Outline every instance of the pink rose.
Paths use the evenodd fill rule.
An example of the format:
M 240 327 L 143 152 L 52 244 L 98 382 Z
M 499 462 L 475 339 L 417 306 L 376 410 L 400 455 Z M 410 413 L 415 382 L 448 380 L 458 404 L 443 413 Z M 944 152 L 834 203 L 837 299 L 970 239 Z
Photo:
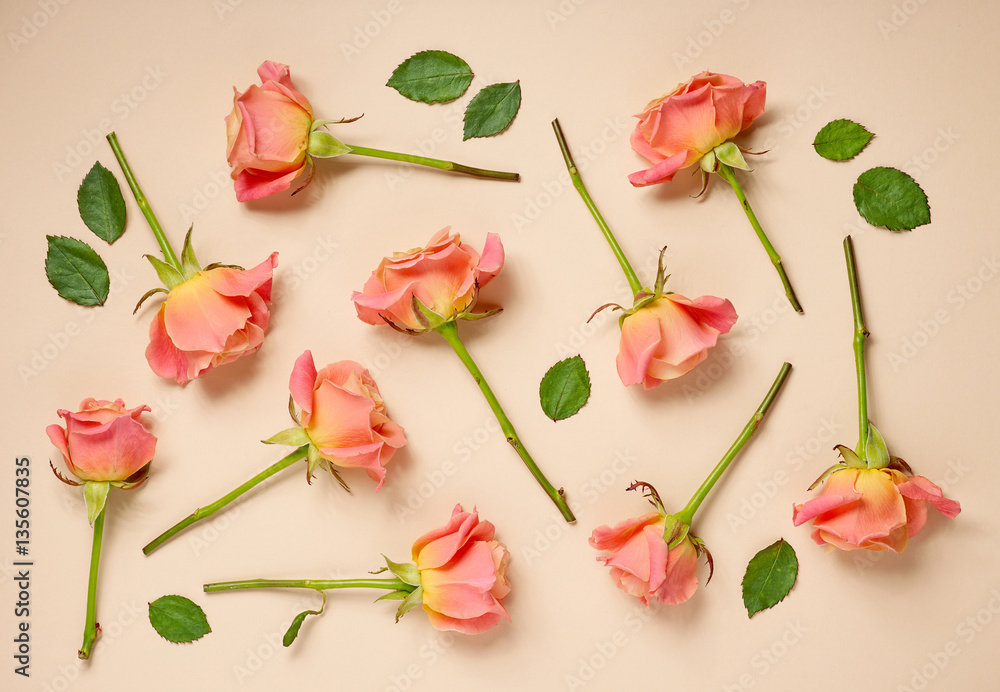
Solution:
M 470 634 L 481 633 L 494 627 L 503 618 L 510 619 L 501 601 L 511 591 L 506 576 L 509 554 L 505 546 L 494 539 L 495 527 L 488 521 L 480 522 L 476 510 L 471 513 L 462 511 L 461 505 L 456 505 L 448 525 L 421 536 L 412 546 L 412 555 L 419 571 L 424 609 L 434 627 L 440 630 L 453 630 Z
M 81 402 L 79 412 L 58 409 L 58 415 L 65 419 L 65 429 L 56 423 L 45 428 L 49 439 L 61 452 L 68 468 L 76 477 L 84 481 L 141 483 L 145 478 L 156 447 L 156 437 L 146 429 L 139 419 L 142 413 L 151 410 L 145 405 L 128 410 L 121 399 L 110 401 L 87 398 Z
M 614 527 L 602 526 L 596 529 L 589 540 L 591 547 L 609 554 L 596 558 L 611 568 L 611 577 L 620 589 L 637 598 L 648 607 L 651 598 L 666 604 L 678 604 L 687 601 L 698 588 L 697 569 L 699 553 L 690 536 L 685 536 L 678 545 L 669 549 L 664 537 L 665 518 L 660 512 L 651 513 L 618 523 Z
M 378 485 L 377 490 L 382 487 L 386 472 L 384 467 L 396 450 L 406 443 L 403 429 L 387 417 L 379 389 L 367 370 L 357 363 L 349 360 L 336 362 L 317 372 L 312 354 L 307 350 L 295 361 L 289 385 L 293 400 L 300 408 L 299 422 L 323 459 L 343 468 L 363 468 Z
M 476 301 L 478 293 L 503 267 L 504 250 L 497 234 L 488 233 L 482 257 L 469 245 L 461 242 L 460 234 L 449 235 L 450 227 L 446 227 L 434 235 L 426 246 L 384 258 L 360 292 L 354 292 L 352 296 L 359 318 L 366 323 L 375 325 L 387 323 L 405 331 L 420 333 L 430 330 L 425 317 L 415 313 L 414 297 L 444 321 L 469 314 Z
M 638 116 L 639 122 L 631 137 L 632 148 L 654 165 L 648 169 L 631 174 L 628 179 L 636 187 L 670 181 L 678 170 L 694 165 L 706 155 L 744 130 L 763 112 L 767 85 L 761 80 L 747 86 L 735 77 L 706 71 L 679 85 L 673 92 L 649 103 Z
M 313 115 L 311 104 L 291 83 L 288 66 L 266 60 L 257 70 L 262 86 L 252 85 L 242 94 L 234 88 L 233 110 L 227 118 L 227 161 L 232 169 L 231 176 L 235 182 L 236 198 L 242 202 L 257 199 L 289 188 L 292 182 L 306 174 L 299 187 L 307 185 L 312 175 L 312 165 L 307 150 Z
M 812 518 L 814 529 L 812 537 L 817 544 L 828 544 L 845 550 L 862 549 L 874 551 L 890 550 L 900 554 L 905 548 L 909 538 L 918 534 L 926 523 L 928 502 L 949 519 L 956 516 L 962 511 L 958 502 L 944 498 L 941 488 L 922 476 L 908 475 L 894 468 L 843 468 L 833 472 L 826 480 L 821 496 L 793 507 L 793 524 L 799 526 Z
M 146 358 L 155 373 L 183 384 L 204 374 L 214 368 L 255 352 L 261 347 L 268 323 L 273 269 L 277 264 L 277 252 L 252 269 L 242 270 L 222 266 L 194 272 L 192 277 L 173 287 L 154 318 L 149 331 L 150 343 L 146 350 Z
M 623 318 L 619 353 L 617 359 L 617 368 L 621 381 L 626 385 L 642 383 L 645 389 L 655 387 L 664 381 L 684 375 L 706 358 L 708 349 L 716 345 L 718 336 L 729 332 L 738 317 L 730 301 L 706 295 L 693 300 L 675 293 L 666 293 Z

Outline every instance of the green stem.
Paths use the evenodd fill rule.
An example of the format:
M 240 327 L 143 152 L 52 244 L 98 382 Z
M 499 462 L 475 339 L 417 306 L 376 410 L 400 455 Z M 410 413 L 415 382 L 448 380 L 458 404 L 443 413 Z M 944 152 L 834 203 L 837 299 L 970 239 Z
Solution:
M 123 173 L 140 209 L 147 221 L 158 243 L 166 262 L 181 272 L 181 265 L 137 181 L 118 142 L 115 131 L 107 134 L 107 139 L 122 169 Z
M 784 288 L 786 296 L 797 313 L 804 313 L 784 269 L 781 258 L 768 239 L 748 202 L 732 169 L 727 165 L 719 162 L 718 174 L 730 184 L 742 206 L 758 238 L 776 269 Z
M 853 347 L 855 359 L 857 378 L 859 422 L 859 442 L 856 451 L 862 459 L 866 458 L 864 451 L 868 435 L 869 426 L 865 356 L 865 345 L 866 339 L 870 334 L 865 325 L 861 306 L 858 279 L 853 246 L 852 236 L 847 236 L 844 241 L 844 246 L 850 289 L 853 314 L 854 328 Z
M 755 433 L 766 413 L 782 387 L 792 367 L 790 363 L 785 362 L 762 402 L 739 436 L 681 512 L 676 514 L 676 518 L 690 525 L 696 512 L 716 483 L 749 440 Z
M 576 521 L 575 516 L 565 500 L 563 488 L 556 489 L 547 479 L 522 444 L 512 424 L 503 410 L 486 380 L 459 338 L 456 323 L 453 321 L 442 324 L 436 330 L 450 345 L 467 368 L 477 383 L 499 423 L 508 443 L 514 448 L 534 478 L 549 496 L 567 522 L 572 523 Z
M 307 579 L 291 580 L 255 579 L 212 583 L 203 585 L 204 592 L 216 592 L 258 588 L 306 588 L 323 591 L 333 589 L 358 588 L 381 589 L 393 591 L 401 590 L 411 592 L 417 588 L 397 578 L 375 579 L 361 579 L 311 580 Z
M 98 574 L 104 527 L 107 506 L 105 506 L 94 521 L 94 533 L 88 587 L 87 609 L 83 643 L 78 653 L 79 659 L 88 659 L 99 632 L 99 626 L 96 620 L 96 597 Z
M 517 182 L 521 179 L 518 173 L 498 171 L 471 167 L 456 163 L 417 155 L 411 155 L 352 145 L 347 145 L 353 154 L 416 164 L 456 173 L 460 173 L 476 177 L 504 180 Z
M 260 483 L 307 456 L 308 445 L 304 445 L 259 473 L 249 480 L 215 502 L 202 508 L 197 509 L 193 513 L 158 536 L 143 548 L 143 554 L 148 555 L 176 534 L 193 524 L 212 515 Z
M 623 271 L 635 297 L 643 288 L 636 274 L 605 220 L 590 196 L 581 178 L 563 135 L 558 119 L 554 119 L 552 125 L 560 148 L 574 186 L 580 195 L 598 225 Z

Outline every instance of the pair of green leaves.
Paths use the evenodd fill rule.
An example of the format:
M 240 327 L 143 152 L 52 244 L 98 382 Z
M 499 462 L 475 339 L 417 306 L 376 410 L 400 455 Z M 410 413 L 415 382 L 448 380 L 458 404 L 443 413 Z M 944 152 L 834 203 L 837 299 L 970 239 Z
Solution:
M 465 94 L 475 75 L 466 61 L 446 51 L 426 50 L 415 54 L 397 66 L 386 84 L 410 100 L 428 103 L 443 103 L 455 100 Z M 464 119 L 463 140 L 497 135 L 508 128 L 518 112 L 521 101 L 521 90 L 519 82 L 493 84 L 485 87 L 476 94 L 467 106 Z
M 62 298 L 86 306 L 103 305 L 108 297 L 110 289 L 110 279 L 107 266 L 98 254 L 87 243 L 70 237 L 48 235 L 47 239 L 48 247 L 45 263 L 46 277 Z M 100 238 L 112 245 L 124 232 L 126 220 L 126 211 L 124 199 L 117 181 L 112 173 L 97 161 L 85 177 L 78 190 L 77 197 L 79 213 L 86 226 Z
M 876 167 L 863 172 L 853 187 L 853 198 L 859 214 L 874 226 L 882 226 L 892 231 L 909 230 L 930 223 L 930 211 L 926 194 L 911 176 L 897 169 L 889 167 Z M 813 143 L 817 153 L 827 159 L 837 161 L 850 160 L 864 150 L 874 135 L 863 126 L 847 119 L 839 119 L 829 123 L 818 132 Z

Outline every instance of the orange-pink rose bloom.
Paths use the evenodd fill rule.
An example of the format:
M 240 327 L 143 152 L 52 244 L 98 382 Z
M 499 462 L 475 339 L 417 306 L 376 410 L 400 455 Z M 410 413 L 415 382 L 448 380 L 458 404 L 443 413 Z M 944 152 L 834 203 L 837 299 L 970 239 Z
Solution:
M 495 529 L 492 523 L 480 520 L 476 511 L 470 513 L 462 511 L 461 505 L 457 505 L 448 524 L 417 539 L 412 548 L 413 559 L 419 569 L 424 609 L 434 627 L 440 630 L 453 630 L 470 634 L 480 633 L 491 629 L 503 619 L 510 619 L 501 601 L 511 591 L 506 576 L 509 554 L 505 546 L 494 539 Z
M 278 265 L 276 252 L 254 268 L 245 270 L 222 267 L 199 271 L 191 278 L 172 288 L 154 318 L 149 331 L 150 343 L 146 350 L 146 358 L 155 373 L 183 384 L 202 375 L 214 368 L 255 352 L 261 347 L 269 320 L 273 268 Z
M 948 518 L 954 518 L 961 510 L 959 503 L 945 498 L 940 488 L 923 476 L 909 476 L 898 470 L 889 468 L 875 469 L 846 468 L 835 471 L 826 480 L 821 496 L 793 506 L 793 524 L 799 526 L 812 518 L 814 529 L 812 539 L 820 545 L 827 544 L 846 550 L 861 548 L 873 551 L 891 550 L 898 553 L 904 550 L 910 537 L 917 535 L 925 525 L 928 502 Z
M 446 227 L 434 235 L 426 246 L 384 258 L 364 286 L 363 290 L 352 295 L 359 318 L 369 324 L 378 325 L 387 322 L 401 329 L 421 333 L 427 329 L 414 312 L 413 297 L 419 299 L 421 303 L 446 319 L 469 312 L 474 305 L 479 291 L 500 271 L 504 262 L 504 250 L 497 234 L 488 233 L 481 257 L 470 245 L 461 242 L 460 234 L 449 234 L 450 227 Z
M 667 604 L 678 604 L 687 601 L 697 589 L 698 552 L 690 538 L 686 536 L 677 546 L 669 549 L 663 535 L 665 519 L 659 512 L 651 513 L 621 522 L 612 527 L 602 526 L 595 529 L 589 540 L 591 547 L 609 554 L 596 558 L 611 568 L 611 578 L 621 590 L 637 598 L 648 607 L 651 599 Z
M 664 96 L 649 103 L 638 116 L 639 122 L 631 137 L 632 148 L 654 165 L 648 169 L 631 174 L 628 179 L 636 187 L 670 181 L 678 170 L 693 165 L 716 147 L 728 141 L 747 128 L 764 110 L 766 84 L 760 81 L 747 85 L 735 77 L 704 71 Z
M 313 444 L 318 448 L 324 459 L 344 468 L 363 468 L 381 489 L 386 473 L 384 466 L 396 450 L 406 443 L 403 428 L 388 418 L 379 389 L 367 370 L 358 363 L 348 360 L 336 362 L 317 371 L 312 354 L 307 350 L 296 361 L 290 378 L 289 387 L 293 399 L 300 409 L 300 422 Z
M 242 202 L 257 199 L 289 188 L 296 179 L 303 178 L 299 181 L 302 187 L 308 183 L 312 173 L 311 159 L 306 151 L 313 119 L 313 111 L 310 103 L 292 84 L 288 66 L 266 60 L 258 69 L 261 85 L 251 85 L 243 94 L 235 89 L 232 112 L 227 118 L 227 159 L 232 171 L 237 199 Z
M 655 387 L 664 381 L 684 375 L 706 358 L 708 349 L 716 345 L 719 335 L 728 333 L 737 320 L 737 315 L 730 301 L 711 296 L 705 296 L 692 300 L 675 293 L 659 297 L 623 319 L 619 353 L 617 357 L 617 370 L 623 384 L 628 385 L 642 383 L 645 389 Z
M 65 428 L 57 424 L 48 425 L 46 432 L 51 441 L 61 452 L 68 468 L 75 476 L 84 481 L 111 482 L 124 481 L 131 478 L 149 464 L 153 458 L 157 439 L 140 421 L 141 413 L 151 411 L 147 405 L 127 409 L 121 399 L 111 401 L 88 398 L 83 400 L 77 413 L 60 409 L 57 414 L 65 420 Z

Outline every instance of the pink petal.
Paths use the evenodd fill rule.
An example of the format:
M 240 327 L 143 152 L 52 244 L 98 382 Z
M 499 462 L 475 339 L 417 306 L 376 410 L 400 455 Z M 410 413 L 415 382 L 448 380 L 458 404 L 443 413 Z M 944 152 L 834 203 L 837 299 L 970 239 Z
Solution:
M 641 532 L 648 525 L 659 525 L 662 533 L 663 517 L 657 512 L 651 512 L 639 517 L 627 519 L 611 527 L 604 525 L 595 529 L 589 539 L 589 543 L 594 549 L 612 552 L 619 550 L 629 542 L 637 532 Z
M 686 539 L 667 552 L 667 562 L 664 568 L 664 579 L 655 589 L 651 588 L 659 602 L 667 604 L 678 604 L 689 600 L 697 589 L 698 583 L 697 575 L 698 561 L 698 554 L 690 540 Z M 661 536 L 660 542 L 666 545 Z
M 683 167 L 688 157 L 688 151 L 684 150 L 673 155 L 648 169 L 630 174 L 628 178 L 633 187 L 642 187 L 658 183 L 671 181 L 675 173 Z
M 204 275 L 199 274 L 172 289 L 162 305 L 164 327 L 172 343 L 182 351 L 209 351 L 215 353 L 222 350 L 229 335 L 243 328 L 251 314 L 243 300 L 220 295 L 212 290 L 210 282 Z
M 482 255 L 478 265 L 478 282 L 481 289 L 487 284 L 496 276 L 503 267 L 505 256 L 502 244 L 498 235 L 494 233 L 487 233 Z
M 201 375 L 211 367 L 212 354 L 206 351 L 184 352 L 175 346 L 168 335 L 164 323 L 164 307 L 161 303 L 160 309 L 151 322 L 149 333 L 150 342 L 145 351 L 146 358 L 153 372 L 159 376 L 172 379 L 183 384 Z
M 856 502 L 860 499 L 860 495 L 847 496 L 831 495 L 825 494 L 819 497 L 812 499 L 803 504 L 793 505 L 793 525 L 798 526 L 818 516 Z
M 289 381 L 289 389 L 294 401 L 302 411 L 301 421 L 303 426 L 307 426 L 311 418 L 314 388 L 317 378 L 317 373 L 313 357 L 310 350 L 306 351 L 296 359 Z
M 737 321 L 738 317 L 734 307 L 729 300 L 711 296 L 702 296 L 692 300 L 678 294 L 670 294 L 670 300 L 686 307 L 694 319 L 724 334 L 728 333 Z
M 369 425 L 370 413 L 374 406 L 371 399 L 349 393 L 337 385 L 327 380 L 322 382 L 315 388 L 313 396 L 313 408 L 307 431 L 314 444 L 318 447 L 325 450 L 346 449 L 373 444 L 371 429 Z
M 862 469 L 858 471 L 854 486 L 855 491 L 861 494 L 861 501 L 849 507 L 844 507 L 831 511 L 816 519 L 814 526 L 829 534 L 832 534 L 856 546 L 865 547 L 866 543 L 872 540 L 889 536 L 892 532 L 906 523 L 905 506 L 889 474 L 881 470 Z M 836 476 L 848 472 L 840 471 L 833 474 L 827 483 Z
M 488 612 L 494 604 L 494 599 L 490 592 L 496 580 L 496 574 L 491 545 L 485 542 L 475 542 L 469 544 L 458 556 L 441 567 L 421 570 L 421 585 L 423 589 L 423 604 L 440 613 L 453 617 L 465 619 L 476 617 Z
M 623 322 L 618 355 L 616 359 L 617 372 L 623 384 L 627 386 L 644 382 L 652 360 L 661 342 L 660 326 L 655 314 L 649 311 L 641 311 L 625 317 Z
M 277 259 L 278 253 L 274 252 L 266 259 L 256 266 L 248 270 L 243 270 L 220 267 L 203 272 L 203 274 L 208 280 L 213 290 L 222 295 L 232 297 L 247 297 L 272 281 L 273 268 L 277 266 Z
M 421 569 L 437 568 L 445 564 L 470 540 L 493 540 L 493 525 L 489 522 L 479 522 L 478 514 L 474 511 L 470 513 L 463 512 L 460 505 L 456 505 L 451 518 L 446 526 L 428 533 L 417 539 L 412 548 L 413 559 Z M 483 528 L 479 529 L 480 524 Z
M 291 186 L 293 181 L 312 165 L 308 161 L 300 168 L 287 172 L 269 173 L 265 171 L 243 170 L 237 176 L 234 187 L 238 201 L 245 202 L 254 200 L 286 190 Z
M 492 611 L 476 618 L 468 619 L 453 618 L 436 612 L 424 606 L 424 609 L 431 623 L 436 629 L 444 631 L 456 631 L 467 634 L 478 634 L 489 630 L 496 626 L 503 619 L 511 620 L 502 604 L 497 603 Z

